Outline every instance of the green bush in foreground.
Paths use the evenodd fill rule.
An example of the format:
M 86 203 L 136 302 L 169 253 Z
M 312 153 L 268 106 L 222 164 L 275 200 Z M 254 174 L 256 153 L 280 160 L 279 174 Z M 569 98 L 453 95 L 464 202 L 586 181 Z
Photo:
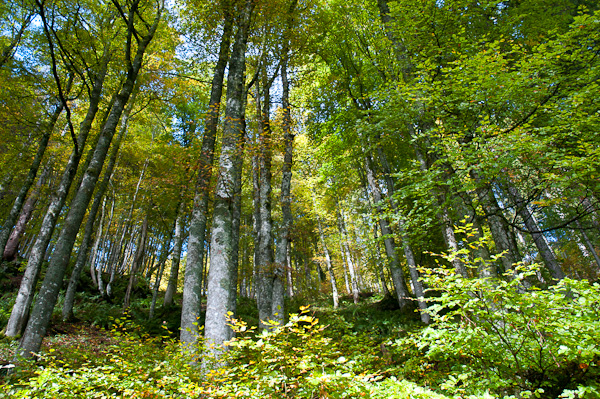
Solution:
M 445 392 L 454 395 L 481 393 L 488 391 L 500 396 L 555 398 L 600 398 L 600 328 L 600 285 L 582 281 L 565 279 L 545 289 L 532 288 L 524 289 L 529 278 L 533 277 L 540 266 L 515 265 L 514 273 L 507 274 L 505 279 L 495 278 L 464 278 L 448 268 L 423 270 L 425 283 L 441 296 L 430 300 L 431 325 L 420 332 L 395 342 L 397 351 L 414 354 L 402 367 L 420 371 L 429 378 L 437 376 L 435 383 Z M 444 255 L 447 259 L 468 252 L 464 250 L 460 254 Z M 469 260 L 464 256 L 463 261 L 468 264 Z

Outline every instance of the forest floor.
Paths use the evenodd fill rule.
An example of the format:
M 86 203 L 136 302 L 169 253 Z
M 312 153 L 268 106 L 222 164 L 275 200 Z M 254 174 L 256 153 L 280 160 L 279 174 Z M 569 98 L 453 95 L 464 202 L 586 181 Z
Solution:
M 239 397 L 305 398 L 364 397 L 409 397 L 393 396 L 392 392 L 409 394 L 413 397 L 438 398 L 442 396 L 407 382 L 399 383 L 390 371 L 397 366 L 393 349 L 383 342 L 418 327 L 418 316 L 398 312 L 393 299 L 369 294 L 362 297 L 359 305 L 352 304 L 350 297 L 342 298 L 342 307 L 334 311 L 327 303 L 325 296 L 307 305 L 301 300 L 288 301 L 288 308 L 297 314 L 277 336 L 262 339 L 271 343 L 264 347 L 256 346 L 257 310 L 252 300 L 241 298 L 238 305 L 239 324 L 244 322 L 246 333 L 237 334 L 244 347 L 231 350 L 228 372 L 218 371 L 203 377 L 180 352 L 175 339 L 180 308 L 160 309 L 152 321 L 147 318 L 149 299 L 143 295 L 137 298 L 127 314 L 123 314 L 120 304 L 109 304 L 94 294 L 82 293 L 77 298 L 74 321 L 61 322 L 57 313 L 44 341 L 41 355 L 33 361 L 23 364 L 10 374 L 3 372 L 0 376 L 0 397 L 196 397 L 200 394 L 216 398 Z M 18 342 L 3 337 L 0 341 L 0 366 L 12 363 Z M 12 298 L 6 294 L 0 302 L 3 316 L 9 315 Z M 396 381 L 399 386 L 379 392 L 382 380 Z M 256 370 L 245 369 L 248 364 L 256 364 Z
M 482 317 L 477 326 L 458 316 L 448 317 L 439 312 L 432 327 L 423 325 L 416 311 L 399 311 L 395 298 L 363 293 L 358 304 L 352 303 L 351 297 L 342 297 L 339 309 L 333 309 L 328 295 L 314 293 L 311 300 L 296 298 L 285 302 L 290 316 L 286 324 L 269 333 L 257 333 L 258 315 L 254 301 L 246 298 L 238 299 L 238 319 L 231 321 L 237 333 L 220 365 L 211 366 L 211 358 L 183 355 L 177 340 L 181 307 L 157 308 L 155 318 L 147 318 L 152 295 L 140 288 L 128 312 L 123 313 L 121 304 L 108 302 L 92 292 L 79 293 L 76 298 L 75 319 L 70 322 L 60 322 L 59 305 L 38 358 L 21 364 L 9 375 L 4 368 L 0 374 L 0 398 L 135 398 L 234 398 L 424 398 L 599 398 L 600 354 L 597 332 L 600 328 L 597 315 L 600 286 L 570 281 L 573 296 L 567 298 L 559 291 L 537 291 L 516 297 L 519 309 L 508 296 L 517 291 L 508 286 L 501 292 L 508 302 L 497 302 L 494 317 L 504 317 L 502 323 L 512 326 L 501 339 L 513 339 L 521 345 L 515 355 L 520 365 L 533 361 L 520 369 L 514 365 L 500 340 L 484 329 L 486 320 Z M 0 365 L 10 364 L 18 344 L 16 340 L 0 337 Z M 14 292 L 0 297 L 0 327 L 5 324 L 14 300 Z M 445 312 L 460 312 L 465 308 L 455 296 Z M 564 309 L 562 316 L 543 308 L 543 304 Z M 548 370 L 547 375 L 535 368 L 538 363 Z M 472 294 L 474 288 L 466 286 L 463 291 Z M 462 295 L 468 301 L 473 301 L 472 295 Z M 537 334 L 527 337 L 527 328 Z M 510 311 L 502 314 L 502 305 Z M 500 319 L 492 319 L 492 328 Z

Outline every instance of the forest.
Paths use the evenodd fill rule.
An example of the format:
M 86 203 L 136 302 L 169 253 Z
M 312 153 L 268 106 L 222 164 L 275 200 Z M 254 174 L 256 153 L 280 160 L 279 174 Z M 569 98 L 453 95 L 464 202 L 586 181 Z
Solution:
M 0 5 L 0 398 L 520 398 L 600 398 L 600 7 L 596 0 L 3 0 Z

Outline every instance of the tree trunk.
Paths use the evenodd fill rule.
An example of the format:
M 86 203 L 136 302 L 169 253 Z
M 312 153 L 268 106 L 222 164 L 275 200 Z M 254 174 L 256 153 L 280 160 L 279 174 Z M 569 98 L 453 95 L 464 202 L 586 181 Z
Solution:
M 205 337 L 207 345 L 207 351 L 217 356 L 225 349 L 220 346 L 231 334 L 226 318 L 231 302 L 231 278 L 234 258 L 232 252 L 234 245 L 234 206 L 236 189 L 237 163 L 235 159 L 242 156 L 241 150 L 243 146 L 244 126 L 243 118 L 244 95 L 245 57 L 250 19 L 254 6 L 254 0 L 246 0 L 244 8 L 240 16 L 239 28 L 236 35 L 229 66 L 227 101 L 218 176 L 214 204 L 214 212 L 211 236 L 211 256 L 208 277 L 207 305 L 205 325 Z
M 257 93 L 256 97 L 257 113 L 259 117 L 258 127 L 259 135 L 259 205 L 260 219 L 256 261 L 257 261 L 257 282 L 256 300 L 259 313 L 260 329 L 272 328 L 268 322 L 272 315 L 272 303 L 274 276 L 274 261 L 271 204 L 272 181 L 271 160 L 272 156 L 271 147 L 271 133 L 269 117 L 270 99 L 269 92 L 270 88 L 267 83 L 266 72 L 263 68 L 263 94 L 264 102 L 261 108 L 261 85 L 257 83 L 256 87 Z
M 352 259 L 348 242 L 348 234 L 345 226 L 344 217 L 338 202 L 337 209 L 338 227 L 342 238 L 341 243 L 342 250 L 346 255 L 348 269 L 350 276 L 351 290 L 353 298 L 353 302 L 357 305 L 359 298 L 359 291 L 357 279 L 357 272 L 354 266 Z
M 383 216 L 379 216 L 379 223 L 383 238 L 386 252 L 388 258 L 390 271 L 397 298 L 400 308 L 404 308 L 409 305 L 409 294 L 400 265 L 399 259 L 396 250 L 396 246 L 392 232 L 389 226 L 389 222 Z M 372 167 L 372 161 L 368 155 L 365 159 L 365 166 L 367 179 L 376 209 L 378 214 L 382 215 L 383 211 L 381 205 L 383 198 L 378 183 L 375 179 Z
M 509 194 L 513 197 L 517 212 L 523 220 L 528 231 L 531 235 L 538 250 L 546 266 L 550 271 L 555 280 L 561 280 L 566 277 L 559 263 L 553 251 L 540 229 L 536 219 L 532 212 L 528 209 L 527 204 L 519 192 L 517 188 L 513 186 L 511 182 L 507 182 Z
M 586 232 L 582 227 L 580 222 L 576 219 L 576 225 L 580 232 L 582 236 L 588 251 L 593 257 L 595 261 L 596 267 L 596 272 L 597 274 L 600 270 L 600 258 L 594 246 Z
M 479 201 L 486 215 L 492 236 L 496 246 L 496 252 L 505 254 L 500 258 L 505 272 L 513 269 L 513 265 L 518 262 L 520 257 L 507 223 L 506 222 L 490 185 L 488 184 L 484 186 L 478 174 L 475 170 L 471 170 L 470 175 L 479 185 L 476 191 Z
M 237 294 L 239 266 L 239 251 L 240 231 L 241 217 L 242 183 L 243 155 L 235 159 L 234 197 L 232 212 L 232 257 L 230 273 L 230 288 L 228 309 L 234 319 L 237 314 Z M 244 96 L 243 114 L 241 119 L 243 126 L 242 131 L 245 131 L 245 109 L 247 96 Z M 229 340 L 234 337 L 234 333 L 232 329 L 228 329 L 229 334 L 226 339 Z M 245 138 L 242 138 L 240 153 L 244 152 Z
M 145 50 L 152 39 L 160 21 L 163 8 L 159 8 L 155 18 L 146 35 L 140 38 L 137 32 L 137 49 L 134 60 L 129 59 L 127 77 L 103 127 L 91 161 L 85 172 L 80 186 L 72 202 L 62 230 L 60 234 L 37 299 L 18 351 L 18 355 L 27 358 L 39 352 L 44 335 L 57 300 L 59 291 L 75 240 L 104 163 L 108 150 L 121 116 L 133 90 L 141 67 Z M 135 2 L 129 12 L 130 26 L 137 14 Z M 130 27 L 128 44 L 132 45 L 133 26 Z M 130 51 L 126 51 L 130 57 Z
M 170 254 L 170 244 L 173 239 L 175 231 L 177 227 L 177 222 L 178 218 L 176 214 L 175 221 L 173 227 L 169 232 L 166 237 L 163 243 L 161 251 L 161 255 L 159 259 L 159 263 L 157 269 L 157 275 L 154 284 L 152 288 L 153 292 L 151 304 L 149 312 L 149 319 L 153 318 L 160 285 L 164 271 L 164 267 L 168 257 Z M 177 209 L 179 209 L 179 205 L 177 205 Z
M 142 224 L 141 230 L 136 248 L 136 250 L 131 269 L 129 272 L 129 281 L 124 298 L 123 309 L 124 311 L 128 309 L 130 305 L 131 293 L 136 280 L 136 275 L 141 266 L 142 266 L 144 255 L 146 248 L 147 234 L 148 220 L 148 216 L 146 215 Z
M 218 59 L 213 76 L 209 106 L 209 111 L 202 143 L 202 147 L 198 164 L 198 174 L 195 191 L 194 202 L 189 230 L 188 251 L 184 279 L 182 307 L 180 340 L 184 348 L 192 350 L 198 336 L 198 319 L 200 315 L 201 297 L 203 285 L 203 260 L 208 214 L 208 208 L 214 156 L 214 150 L 223 86 L 224 75 L 228 60 L 231 36 L 233 28 L 233 18 L 232 11 L 228 7 L 224 11 L 224 24 Z
M 80 245 L 76 262 L 72 272 L 63 303 L 62 316 L 63 321 L 68 320 L 72 315 L 75 294 L 80 278 L 81 273 L 89 256 L 90 245 L 94 229 L 96 218 L 114 170 L 116 164 L 121 142 L 125 135 L 127 128 L 128 118 L 134 104 L 135 92 L 132 99 L 124 113 L 121 122 L 121 127 L 116 141 L 112 149 L 108 165 L 104 173 L 103 179 L 96 192 L 92 206 L 89 212 L 88 217 L 84 231 L 84 236 Z M 100 289 L 101 294 L 104 295 L 104 290 L 102 286 L 102 274 L 100 270 L 96 282 Z M 110 222 L 108 223 L 107 232 L 110 228 Z M 103 231 L 100 227 L 99 234 Z M 112 211 L 111 213 L 111 222 L 112 220 Z
M 284 281 L 285 275 L 288 244 L 291 240 L 290 233 L 293 221 L 291 210 L 291 188 L 292 168 L 294 135 L 292 132 L 292 127 L 291 110 L 289 100 L 290 83 L 287 74 L 289 55 L 289 43 L 286 43 L 282 52 L 281 79 L 282 83 L 282 99 L 283 121 L 282 128 L 284 136 L 284 157 L 282 167 L 282 178 L 280 198 L 282 217 L 282 223 L 279 232 L 275 255 L 273 288 L 272 299 L 271 319 L 277 322 L 281 325 L 285 320 L 286 315 L 284 305 L 285 286 Z M 291 31 L 293 22 L 293 15 L 298 1 L 292 1 L 288 10 L 288 33 Z
M 21 25 L 14 38 L 13 37 L 9 44 L 5 46 L 0 55 L 0 68 L 2 68 L 7 62 L 13 58 L 13 52 L 16 47 L 20 41 L 25 31 L 31 22 L 35 15 L 34 13 L 31 13 L 26 16 Z
M 347 295 L 351 293 L 350 283 L 349 282 L 347 268 L 347 262 L 346 253 L 343 246 L 341 236 L 340 239 L 338 243 L 339 245 L 340 252 L 342 259 L 342 268 L 344 279 L 345 286 Z
M 373 226 L 373 233 L 375 249 L 374 250 L 375 254 L 375 258 L 377 266 L 378 276 L 379 277 L 383 292 L 385 296 L 391 295 L 391 294 L 387 286 L 386 280 L 385 278 L 384 269 L 379 250 L 378 231 L 376 222 Z
M 163 302 L 163 307 L 169 307 L 173 305 L 173 298 L 177 290 L 180 263 L 183 240 L 184 222 L 184 203 L 180 202 L 175 228 L 174 246 L 171 264 L 169 279 Z
M 60 103 L 55 109 L 46 126 L 44 126 L 44 131 L 40 140 L 37 152 L 27 175 L 8 215 L 0 231 L 0 250 L 4 253 L 6 245 L 9 239 L 10 235 L 22 209 L 26 197 L 35 180 L 37 174 L 54 127 L 64 107 Z M 70 88 L 73 79 L 71 77 L 68 86 Z
M 7 261 L 11 261 L 14 260 L 17 254 L 20 242 L 28 222 L 29 221 L 37 203 L 40 191 L 42 186 L 45 182 L 50 171 L 50 164 L 47 164 L 39 178 L 34 191 L 30 194 L 22 208 L 21 213 L 13 231 L 12 232 L 6 244 L 2 258 Z
M 290 298 L 294 297 L 294 291 L 295 293 L 293 282 L 292 270 L 291 259 L 291 242 L 288 242 L 287 256 L 286 263 L 286 269 L 287 289 L 288 297 Z

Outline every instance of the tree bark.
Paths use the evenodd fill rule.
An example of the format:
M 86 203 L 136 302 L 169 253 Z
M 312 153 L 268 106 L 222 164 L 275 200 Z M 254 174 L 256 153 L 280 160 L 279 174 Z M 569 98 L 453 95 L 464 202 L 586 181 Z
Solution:
M 565 279 L 565 274 L 559 264 L 555 254 L 540 229 L 536 219 L 532 212 L 528 209 L 527 204 L 516 187 L 514 187 L 511 182 L 507 182 L 508 191 L 513 198 L 517 212 L 523 220 L 528 231 L 532 237 L 537 248 L 546 266 L 550 271 L 554 279 L 559 280 Z
M 84 230 L 84 236 L 80 245 L 75 265 L 72 272 L 63 303 L 62 316 L 63 321 L 67 320 L 72 316 L 75 293 L 79 282 L 81 273 L 89 256 L 90 245 L 98 212 L 113 173 L 116 164 L 121 142 L 126 133 L 129 115 L 133 107 L 133 101 L 131 101 L 125 111 L 121 120 L 121 127 L 115 143 L 112 148 L 109 162 L 105 171 L 103 179 L 96 192 L 92 206 L 88 214 L 88 218 Z M 102 277 L 100 272 L 96 281 L 99 287 L 101 286 Z M 99 291 L 104 294 L 102 287 Z M 135 99 L 135 92 L 131 97 Z M 110 223 L 106 230 L 110 229 Z M 98 229 L 101 235 L 102 229 Z
M 386 283 L 383 264 L 381 259 L 378 241 L 378 228 L 376 222 L 373 227 L 373 233 L 375 249 L 374 249 L 377 267 L 378 274 L 384 295 L 391 295 Z
M 214 205 L 214 212 L 211 236 L 211 256 L 208 277 L 207 307 L 205 323 L 205 338 L 207 345 L 207 351 L 218 357 L 224 349 L 221 345 L 231 334 L 226 318 L 231 299 L 231 278 L 233 265 L 234 231 L 233 221 L 234 217 L 234 205 L 236 189 L 236 158 L 241 157 L 241 152 L 244 133 L 244 124 L 242 118 L 244 114 L 244 98 L 245 54 L 251 15 L 255 5 L 253 0 L 246 0 L 243 11 L 241 12 L 239 26 L 236 36 L 229 65 L 229 72 L 227 84 L 228 89 L 225 120 Z
M 13 52 L 16 47 L 19 43 L 25 31 L 31 22 L 35 15 L 34 13 L 29 13 L 25 18 L 15 36 L 7 46 L 5 46 L 0 55 L 0 68 L 2 68 L 7 62 L 13 58 Z
M 337 211 L 338 227 L 342 238 L 341 243 L 342 250 L 346 255 L 348 269 L 350 276 L 351 291 L 353 298 L 353 302 L 357 305 L 359 298 L 359 291 L 357 279 L 357 272 L 353 263 L 348 242 L 348 234 L 345 225 L 343 214 L 341 210 L 338 201 L 337 206 Z
M 18 251 L 20 242 L 28 222 L 29 221 L 37 203 L 37 202 L 41 188 L 45 181 L 50 171 L 50 164 L 48 163 L 45 167 L 37 182 L 36 187 L 26 200 L 22 208 L 21 212 L 14 229 L 10 235 L 5 247 L 2 259 L 6 261 L 11 261 L 16 258 Z
M 38 146 L 38 149 L 28 173 L 15 200 L 11 209 L 0 231 L 0 249 L 3 253 L 11 233 L 22 209 L 26 197 L 35 180 L 53 130 L 58 119 L 64 108 L 60 103 L 55 109 L 46 126 L 44 126 L 44 130 Z M 69 80 L 68 88 L 70 88 L 73 78 Z
M 154 284 L 152 288 L 153 292 L 151 304 L 149 312 L 149 319 L 153 318 L 160 285 L 164 271 L 164 267 L 168 257 L 170 254 L 170 244 L 173 239 L 176 227 L 177 227 L 177 218 L 177 214 L 172 228 L 167 235 L 163 243 L 157 269 L 157 275 Z M 177 209 L 179 209 L 179 205 L 177 205 Z
M 267 83 L 266 72 L 263 68 L 262 87 L 264 101 L 261 108 L 261 85 L 257 83 L 256 87 L 257 93 L 256 97 L 257 113 L 259 117 L 258 129 L 259 133 L 259 206 L 260 219 L 256 261 L 257 261 L 257 281 L 256 300 L 259 313 L 260 329 L 268 329 L 272 327 L 268 322 L 272 315 L 272 305 L 274 274 L 274 262 L 271 203 L 272 181 L 271 160 L 272 156 L 271 147 L 271 133 L 269 117 L 270 105 L 269 87 Z
M 174 246 L 171 264 L 169 279 L 163 302 L 163 307 L 169 307 L 173 305 L 173 299 L 177 289 L 179 270 L 183 240 L 184 222 L 184 203 L 180 202 L 175 228 Z
M 505 272 L 512 270 L 514 264 L 521 260 L 517 248 L 508 226 L 505 220 L 500 207 L 490 186 L 479 186 L 476 190 L 479 202 L 482 206 L 487 217 L 488 222 L 493 239 L 496 245 L 496 249 L 498 253 L 504 253 L 501 260 Z M 476 182 L 480 183 L 481 181 L 475 171 L 471 171 L 471 176 Z
M 232 10 L 225 8 L 223 34 L 221 40 L 219 54 L 213 77 L 209 107 L 209 113 L 202 142 L 202 147 L 198 165 L 198 174 L 189 231 L 188 250 L 184 279 L 180 340 L 184 348 L 193 349 L 191 345 L 195 344 L 199 332 L 198 327 L 198 319 L 200 315 L 201 296 L 203 285 L 203 262 L 209 199 L 214 157 L 214 149 L 219 116 L 225 70 L 229 59 L 230 42 L 233 29 L 233 19 Z
M 398 256 L 396 252 L 396 246 L 392 232 L 389 226 L 389 222 L 382 216 L 383 210 L 381 204 L 383 199 L 379 185 L 375 178 L 372 167 L 372 161 L 368 155 L 365 159 L 365 166 L 367 179 L 376 209 L 379 216 L 379 223 L 383 238 L 386 252 L 388 258 L 390 271 L 398 302 L 400 308 L 404 308 L 409 305 L 409 294 L 401 268 Z
M 129 274 L 130 274 L 128 284 L 124 298 L 123 309 L 124 311 L 128 309 L 130 305 L 131 293 L 136 280 L 136 275 L 138 271 L 141 267 L 143 262 L 147 239 L 148 216 L 146 215 L 142 224 L 141 231 L 139 236 L 135 254 Z
M 596 266 L 595 270 L 597 275 L 600 270 L 600 258 L 594 246 L 585 230 L 582 227 L 581 223 L 577 219 L 576 221 L 576 225 L 580 232 L 583 238 L 586 247 L 589 252 L 593 257 L 595 261 Z

